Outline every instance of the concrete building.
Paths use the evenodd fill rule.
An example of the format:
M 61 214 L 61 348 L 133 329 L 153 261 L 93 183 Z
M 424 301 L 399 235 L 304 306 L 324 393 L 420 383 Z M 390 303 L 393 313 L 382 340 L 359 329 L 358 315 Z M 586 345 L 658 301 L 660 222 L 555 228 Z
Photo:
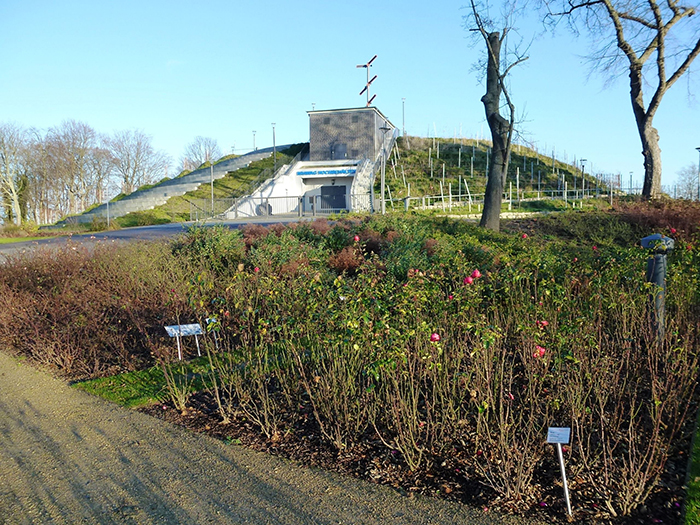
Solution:
M 227 217 L 231 217 L 296 213 L 302 215 L 343 211 L 370 211 L 376 208 L 372 189 L 383 155 L 388 156 L 397 137 L 397 128 L 375 107 L 312 111 L 308 112 L 310 135 L 309 148 L 294 160 L 293 164 L 283 166 L 267 181 L 251 195 L 243 199 L 227 212 Z
M 309 161 L 320 161 L 374 158 L 381 152 L 381 147 L 384 136 L 383 128 L 389 128 L 392 132 L 395 128 L 388 119 L 375 107 L 364 107 L 360 108 L 312 111 L 308 112 L 310 129 L 310 152 Z

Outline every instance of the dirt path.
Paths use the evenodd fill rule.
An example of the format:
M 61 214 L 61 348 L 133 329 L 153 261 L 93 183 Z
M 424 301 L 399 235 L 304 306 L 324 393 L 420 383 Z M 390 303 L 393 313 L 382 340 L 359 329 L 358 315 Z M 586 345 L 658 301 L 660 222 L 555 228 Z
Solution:
M 462 507 L 452 503 L 402 496 L 390 489 L 316 470 L 234 446 L 228 446 L 204 435 L 196 435 L 140 413 L 122 408 L 69 387 L 64 383 L 0 353 L 0 524 L 53 523 L 128 523 L 199 524 L 206 523 L 305 524 L 316 523 L 409 524 L 436 523 L 492 524 L 525 522 Z

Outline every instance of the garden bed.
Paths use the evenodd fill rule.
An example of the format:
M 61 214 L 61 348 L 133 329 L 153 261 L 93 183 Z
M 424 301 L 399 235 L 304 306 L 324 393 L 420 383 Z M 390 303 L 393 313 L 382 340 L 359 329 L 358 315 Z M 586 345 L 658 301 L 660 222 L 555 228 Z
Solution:
M 566 521 L 557 460 L 545 437 L 549 426 L 572 426 L 573 438 L 565 453 L 576 522 L 676 523 L 682 511 L 687 455 L 695 422 L 700 332 L 699 272 L 696 221 L 671 222 L 672 210 L 631 208 L 617 213 L 567 214 L 511 223 L 507 233 L 492 233 L 458 221 L 406 216 L 350 218 L 333 223 L 323 220 L 286 227 L 247 227 L 242 234 L 218 228 L 194 230 L 171 245 L 153 244 L 118 252 L 116 248 L 96 249 L 92 255 L 70 246 L 62 256 L 10 259 L 0 281 L 0 342 L 74 380 L 159 365 L 165 384 L 159 402 L 145 411 L 221 438 L 414 493 L 430 494 L 474 505 Z M 656 292 L 644 282 L 647 255 L 634 241 L 653 231 L 675 236 L 677 248 L 669 258 L 666 334 L 660 340 L 650 321 L 649 294 Z M 210 336 L 202 343 L 207 355 L 196 374 L 175 358 L 174 346 L 161 328 L 167 324 L 198 322 L 213 318 L 219 349 Z

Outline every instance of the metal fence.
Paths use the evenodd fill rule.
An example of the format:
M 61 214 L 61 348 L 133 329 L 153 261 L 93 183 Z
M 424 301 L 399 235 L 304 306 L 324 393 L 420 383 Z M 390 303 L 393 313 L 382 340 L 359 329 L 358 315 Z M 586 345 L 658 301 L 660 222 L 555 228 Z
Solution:
M 230 220 L 260 217 L 290 216 L 303 217 L 311 217 L 356 211 L 375 212 L 381 210 L 379 194 L 354 194 L 347 196 L 336 196 L 332 197 L 323 195 L 271 197 L 247 197 L 223 199 L 190 199 L 190 220 L 199 221 L 213 218 Z M 613 198 L 630 195 L 641 194 L 641 188 L 615 188 L 611 191 L 607 188 L 596 187 L 583 189 L 574 189 L 520 190 L 510 187 L 503 193 L 503 202 L 509 210 L 516 210 L 525 203 L 534 201 L 553 200 L 563 201 L 565 205 L 574 207 L 582 205 L 585 199 L 604 199 L 612 202 Z M 396 211 L 416 209 L 425 210 L 435 209 L 448 212 L 455 208 L 463 210 L 466 208 L 468 213 L 479 213 L 483 210 L 484 194 L 462 193 L 451 193 L 449 186 L 444 194 L 415 197 L 395 198 L 385 198 L 387 210 Z
M 305 217 L 327 215 L 352 211 L 372 211 L 372 200 L 370 194 L 354 194 L 347 196 L 336 196 L 332 198 L 324 195 L 301 196 L 265 197 L 248 197 L 225 199 L 190 199 L 190 221 L 200 221 L 208 219 L 239 219 L 259 217 L 290 216 Z

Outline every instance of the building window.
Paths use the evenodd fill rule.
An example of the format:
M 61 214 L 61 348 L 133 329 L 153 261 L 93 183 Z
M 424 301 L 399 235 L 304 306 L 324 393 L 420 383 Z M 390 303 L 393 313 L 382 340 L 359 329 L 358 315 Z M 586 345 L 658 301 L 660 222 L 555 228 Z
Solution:
M 330 117 L 325 117 L 323 120 L 323 124 L 326 125 L 330 124 Z
M 358 123 L 359 121 L 359 116 L 355 115 L 356 116 L 352 116 L 352 123 Z
M 355 149 L 352 149 L 351 151 L 351 155 L 353 159 L 357 159 L 359 156 L 359 150 Z

